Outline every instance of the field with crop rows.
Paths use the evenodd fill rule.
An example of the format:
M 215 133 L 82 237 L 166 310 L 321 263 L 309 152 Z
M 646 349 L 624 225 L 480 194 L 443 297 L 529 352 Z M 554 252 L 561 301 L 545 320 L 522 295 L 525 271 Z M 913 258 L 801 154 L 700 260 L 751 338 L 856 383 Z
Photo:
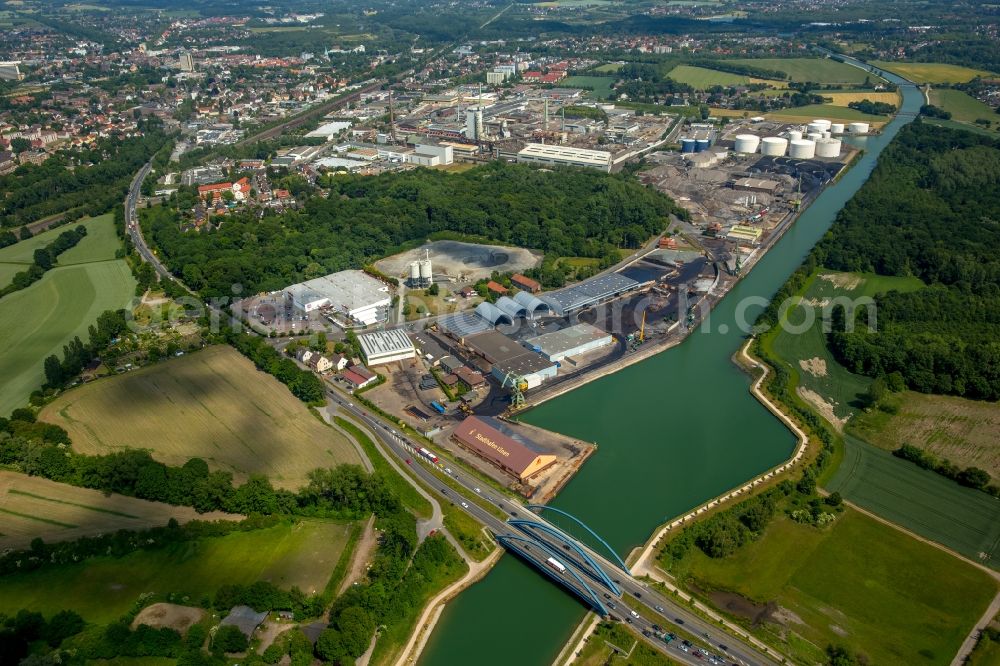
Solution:
M 993 76 L 988 71 L 969 68 L 959 65 L 940 63 L 931 63 L 871 61 L 870 64 L 884 70 L 895 73 L 902 77 L 919 84 L 926 83 L 964 83 L 970 81 L 977 76 Z
M 84 222 L 90 232 L 79 244 L 62 255 L 58 265 L 29 287 L 0 299 L 0 377 L 4 378 L 3 390 L 0 394 L 0 415 L 7 415 L 12 409 L 25 405 L 31 392 L 44 382 L 43 361 L 49 354 L 62 354 L 62 347 L 75 336 L 87 337 L 87 328 L 105 310 L 125 307 L 134 295 L 135 282 L 124 260 L 114 259 L 118 244 L 110 214 Z M 52 240 L 67 227 L 63 227 L 0 250 L 0 262 L 29 260 L 36 246 Z M 25 269 L 23 265 L 17 265 L 16 271 Z M 5 264 L 0 263 L 1 275 Z
M 351 523 L 321 520 L 287 521 L 272 527 L 179 543 L 162 549 L 135 552 L 120 558 L 94 558 L 77 564 L 53 566 L 34 572 L 0 577 L 0 613 L 10 613 L 22 608 L 43 612 L 47 616 L 63 609 L 74 609 L 90 622 L 108 623 L 129 610 L 140 595 L 145 593 L 186 595 L 193 605 L 226 584 L 249 584 L 263 579 L 287 590 L 296 585 L 309 594 L 322 592 L 336 567 L 351 532 Z
M 229 346 L 217 346 L 120 375 L 92 382 L 67 392 L 44 408 L 38 418 L 63 426 L 70 433 L 75 451 L 88 454 L 101 454 L 128 447 L 149 450 L 157 460 L 179 466 L 194 456 L 205 459 L 212 468 L 229 470 L 240 480 L 253 473 L 266 474 L 275 486 L 297 488 L 304 484 L 309 470 L 346 463 L 361 463 L 354 446 L 339 432 L 323 424 L 275 378 L 256 369 L 251 362 Z M 134 418 L 124 418 L 121 411 L 127 406 Z
M 172 517 L 182 523 L 197 519 L 202 520 L 241 519 L 240 515 L 215 512 L 200 514 L 190 507 L 180 507 L 82 488 L 0 469 L 0 552 L 8 548 L 18 549 L 27 548 L 33 538 L 39 537 L 48 543 L 74 539 L 122 529 L 134 530 L 166 525 Z

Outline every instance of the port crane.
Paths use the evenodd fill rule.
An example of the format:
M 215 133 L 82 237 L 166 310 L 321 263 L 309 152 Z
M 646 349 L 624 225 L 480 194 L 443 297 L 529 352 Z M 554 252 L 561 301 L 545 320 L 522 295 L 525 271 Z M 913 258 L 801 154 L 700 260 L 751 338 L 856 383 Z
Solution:
M 524 377 L 512 372 L 508 372 L 505 376 L 502 383 L 501 388 L 510 387 L 511 391 L 511 409 L 516 410 L 523 407 L 525 401 L 524 392 L 528 387 L 527 382 Z

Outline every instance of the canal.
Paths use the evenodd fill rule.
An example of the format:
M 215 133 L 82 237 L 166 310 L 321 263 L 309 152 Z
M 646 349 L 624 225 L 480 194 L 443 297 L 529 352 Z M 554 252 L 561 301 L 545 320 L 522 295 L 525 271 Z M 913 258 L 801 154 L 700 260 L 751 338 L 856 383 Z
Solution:
M 584 520 L 624 557 L 662 523 L 743 482 L 788 458 L 794 447 L 794 436 L 749 393 L 749 377 L 736 368 L 730 359 L 745 338 L 737 319 L 753 322 L 761 304 L 740 315 L 748 301 L 770 299 L 832 223 L 837 213 L 868 177 L 881 151 L 924 102 L 922 93 L 914 86 L 886 73 L 904 92 L 901 112 L 880 135 L 849 140 L 866 151 L 852 169 L 820 195 L 778 243 L 719 304 L 704 323 L 681 345 L 539 406 L 522 416 L 526 422 L 599 444 L 598 450 L 552 504 Z M 465 591 L 447 607 L 419 663 L 429 666 L 471 664 L 479 666 L 537 665 L 549 666 L 587 611 L 577 600 L 514 557 L 506 554 L 484 580 Z

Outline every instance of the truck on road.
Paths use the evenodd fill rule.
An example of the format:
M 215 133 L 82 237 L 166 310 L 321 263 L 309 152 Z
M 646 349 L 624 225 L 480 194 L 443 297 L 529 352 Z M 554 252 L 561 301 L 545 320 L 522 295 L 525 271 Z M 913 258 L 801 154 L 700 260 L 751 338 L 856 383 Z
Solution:
M 566 572 L 566 567 L 560 562 L 554 558 L 550 557 L 546 560 L 546 564 L 551 568 L 558 572 L 558 573 L 563 574 Z

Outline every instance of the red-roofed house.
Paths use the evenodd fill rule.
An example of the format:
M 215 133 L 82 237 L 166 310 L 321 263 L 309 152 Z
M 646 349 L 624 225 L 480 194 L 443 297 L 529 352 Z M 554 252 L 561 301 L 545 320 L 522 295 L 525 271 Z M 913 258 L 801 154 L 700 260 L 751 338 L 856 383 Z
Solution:
M 540 283 L 521 274 L 515 274 L 511 277 L 511 281 L 514 285 L 523 290 L 533 294 L 539 292 L 541 288 Z
M 540 81 L 543 75 L 541 71 L 527 71 L 522 74 L 522 78 L 526 81 Z
M 506 287 L 492 280 L 487 283 L 487 289 L 492 292 L 498 295 L 506 295 L 509 291 Z
M 225 182 L 227 183 L 219 183 L 204 185 L 199 185 L 198 190 L 199 196 L 206 198 L 212 198 L 221 197 L 224 191 L 233 191 L 233 183 Z
M 563 79 L 566 75 L 566 71 L 557 71 L 544 74 L 539 78 L 542 83 L 553 84 Z

